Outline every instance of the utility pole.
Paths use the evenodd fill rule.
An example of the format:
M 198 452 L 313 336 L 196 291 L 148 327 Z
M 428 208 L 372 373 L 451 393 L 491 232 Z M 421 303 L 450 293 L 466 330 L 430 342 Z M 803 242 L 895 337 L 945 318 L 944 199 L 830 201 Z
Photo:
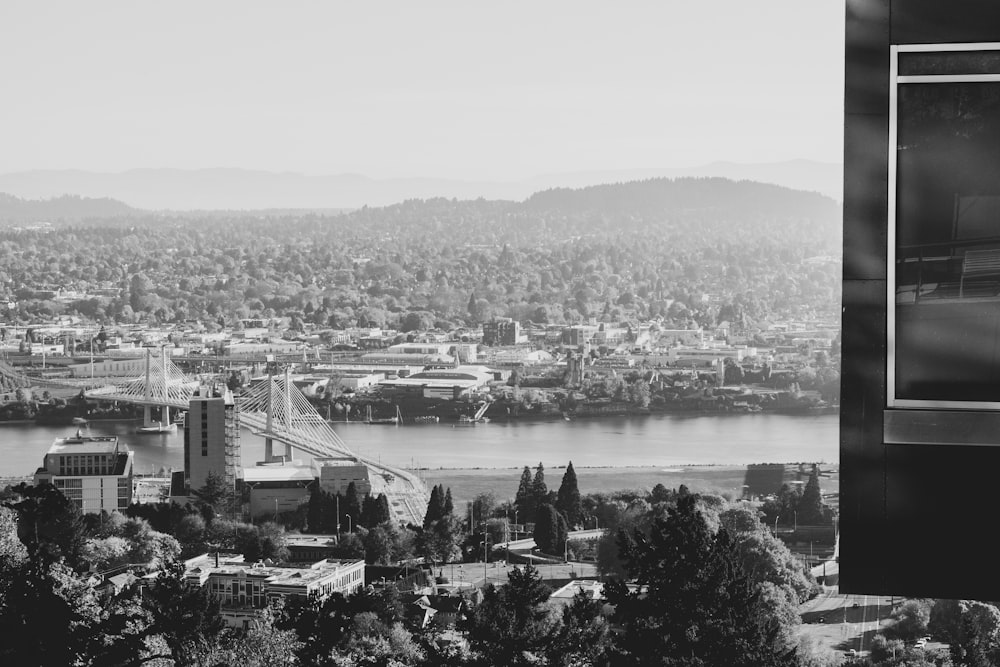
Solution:
M 484 566 L 484 590 L 488 582 L 488 572 L 487 568 L 488 556 L 488 534 L 486 530 L 486 525 L 483 521 L 483 544 Z

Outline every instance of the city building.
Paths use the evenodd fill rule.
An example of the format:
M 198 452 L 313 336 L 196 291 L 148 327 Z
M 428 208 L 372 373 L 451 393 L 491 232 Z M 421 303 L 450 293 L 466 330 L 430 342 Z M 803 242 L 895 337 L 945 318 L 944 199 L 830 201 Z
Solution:
M 372 492 L 372 482 L 368 466 L 354 458 L 345 456 L 344 458 L 314 458 L 313 462 L 317 469 L 317 475 L 321 489 L 331 494 L 346 493 L 347 488 L 353 481 L 357 492 L 361 497 Z
M 306 503 L 312 490 L 316 485 L 316 475 L 313 465 L 304 465 L 298 461 L 261 464 L 243 469 L 242 485 L 249 502 L 249 510 L 252 518 L 274 518 L 283 513 L 296 511 L 301 504 Z
M 483 344 L 488 346 L 507 345 L 517 345 L 521 338 L 520 323 L 512 318 L 495 318 L 483 324 Z
M 34 475 L 35 485 L 45 482 L 51 483 L 85 513 L 110 512 L 126 508 L 131 502 L 133 495 L 133 477 L 134 452 L 118 440 L 117 436 L 88 436 L 78 431 L 74 437 L 56 439 L 44 457 L 43 464 Z
M 231 391 L 223 385 L 218 387 L 201 387 L 190 400 L 184 427 L 184 469 L 188 490 L 200 489 L 204 486 L 210 472 L 221 475 L 228 489 L 235 489 L 242 472 L 240 448 L 240 429 L 238 411 Z
M 427 398 L 437 398 L 452 400 L 466 397 L 483 388 L 494 379 L 494 374 L 484 366 L 460 366 L 456 368 L 442 368 L 424 371 L 402 378 L 381 381 L 379 385 L 382 389 L 400 394 L 415 394 Z
M 347 596 L 364 586 L 365 560 L 346 560 L 324 559 L 308 565 L 270 565 L 262 562 L 246 563 L 241 556 L 203 554 L 185 562 L 185 580 L 189 586 L 204 587 L 220 601 L 221 615 L 228 625 L 235 628 L 247 629 L 258 619 L 270 600 L 292 597 L 311 598 L 321 602 L 335 592 Z

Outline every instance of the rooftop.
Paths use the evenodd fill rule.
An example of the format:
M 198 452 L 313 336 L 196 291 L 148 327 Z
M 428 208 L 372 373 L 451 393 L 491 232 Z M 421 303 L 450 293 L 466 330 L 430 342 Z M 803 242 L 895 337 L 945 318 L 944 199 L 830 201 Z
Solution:
M 316 474 L 311 466 L 287 465 L 261 466 L 247 467 L 243 469 L 243 481 L 249 483 L 272 481 L 311 481 L 315 479 Z
M 107 453 L 112 454 L 117 453 L 122 449 L 127 450 L 127 446 L 118 443 L 118 436 L 84 436 L 79 430 L 75 436 L 66 438 L 56 438 L 48 450 L 48 454 L 71 453 L 76 454 L 80 453 L 93 454 Z

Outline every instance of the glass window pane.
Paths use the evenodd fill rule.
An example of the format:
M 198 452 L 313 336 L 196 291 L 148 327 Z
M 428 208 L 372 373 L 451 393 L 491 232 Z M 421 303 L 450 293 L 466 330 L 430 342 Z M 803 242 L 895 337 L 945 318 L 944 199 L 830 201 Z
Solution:
M 895 367 L 896 399 L 1000 402 L 1000 150 L 1000 82 L 905 84 L 898 86 L 898 125 L 896 213 L 897 219 Z

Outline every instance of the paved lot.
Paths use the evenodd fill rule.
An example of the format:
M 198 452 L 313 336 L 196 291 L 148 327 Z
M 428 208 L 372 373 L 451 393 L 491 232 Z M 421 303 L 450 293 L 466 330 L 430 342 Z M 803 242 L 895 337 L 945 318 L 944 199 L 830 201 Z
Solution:
M 492 584 L 504 584 L 508 582 L 510 573 L 515 566 L 501 561 L 486 563 L 485 569 L 483 563 L 449 564 L 435 567 L 435 575 L 443 576 L 449 580 L 449 588 L 465 588 L 482 587 L 484 582 Z M 588 563 L 570 563 L 568 564 L 544 565 L 535 566 L 544 580 L 597 579 L 596 565 Z

